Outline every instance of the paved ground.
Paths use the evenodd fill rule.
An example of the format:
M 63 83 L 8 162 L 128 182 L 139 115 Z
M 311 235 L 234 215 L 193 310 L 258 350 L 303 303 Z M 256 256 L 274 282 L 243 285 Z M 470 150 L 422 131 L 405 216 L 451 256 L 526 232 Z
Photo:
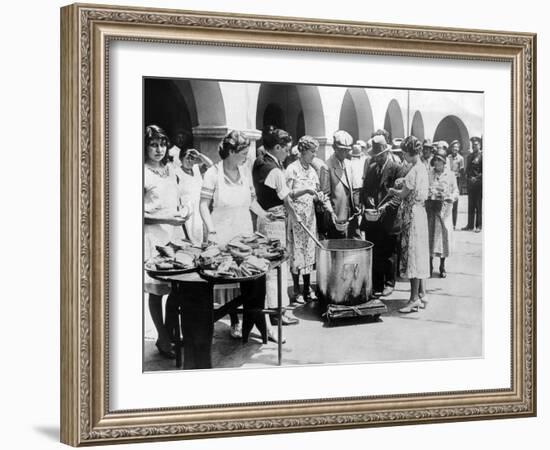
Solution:
M 455 252 L 447 263 L 448 278 L 440 279 L 437 271 L 438 261 L 433 261 L 436 271 L 433 278 L 427 281 L 429 301 L 427 308 L 416 313 L 402 314 L 397 310 L 405 305 L 409 296 L 409 281 L 398 282 L 394 293 L 384 301 L 389 311 L 377 322 L 361 320 L 343 320 L 332 326 L 327 326 L 320 316 L 319 307 L 314 303 L 294 308 L 294 315 L 300 319 L 299 325 L 283 327 L 283 332 L 286 342 L 283 348 L 283 365 L 337 363 L 452 358 L 482 357 L 482 257 L 482 233 L 456 231 L 455 235 Z M 244 344 L 229 337 L 229 322 L 221 319 L 215 326 L 213 349 L 213 365 L 218 368 L 241 367 L 263 367 L 277 365 L 277 345 L 272 343 L 263 346 L 259 337 Z M 145 341 L 145 370 L 175 370 L 173 361 L 166 360 L 159 356 L 154 346 L 155 341 L 149 327 Z M 466 224 L 466 197 L 460 199 L 458 230 Z

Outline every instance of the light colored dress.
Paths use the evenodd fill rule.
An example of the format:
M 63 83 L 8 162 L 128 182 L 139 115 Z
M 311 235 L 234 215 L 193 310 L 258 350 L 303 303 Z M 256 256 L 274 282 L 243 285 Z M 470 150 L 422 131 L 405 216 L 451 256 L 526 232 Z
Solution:
M 441 174 L 436 173 L 433 167 L 429 172 L 429 194 L 426 206 L 428 221 L 429 237 L 430 255 L 438 257 L 449 257 L 452 251 L 453 231 L 452 212 L 453 202 L 458 199 L 459 193 L 455 173 L 446 167 Z
M 200 199 L 202 186 L 203 182 L 201 173 L 198 165 L 193 165 L 192 170 L 192 176 L 180 168 L 177 169 L 176 174 L 178 181 L 178 190 L 180 206 L 188 206 L 191 215 L 185 224 L 185 228 L 189 238 L 194 245 L 200 245 L 203 241 L 203 222 L 200 213 Z
M 304 230 L 290 215 L 287 239 L 287 246 L 290 256 L 290 269 L 293 274 L 310 274 L 313 270 L 315 263 L 315 244 L 308 234 Z M 320 182 L 315 169 L 310 165 L 306 170 L 299 160 L 288 166 L 286 170 L 287 183 L 290 190 L 311 189 L 318 190 Z M 296 213 L 304 225 L 316 235 L 317 233 L 317 227 L 314 202 L 314 196 L 310 194 L 305 194 L 293 200 L 293 203 Z
M 426 210 L 424 204 L 428 196 L 429 186 L 428 173 L 424 163 L 419 159 L 412 167 L 404 179 L 404 183 L 410 191 L 408 195 L 403 200 L 401 206 L 401 211 L 403 223 L 401 237 L 401 246 L 400 275 L 404 278 L 412 278 L 425 279 L 429 277 L 429 246 L 427 216 Z
M 243 166 L 239 167 L 240 176 L 238 181 L 234 182 L 225 175 L 223 168 L 223 161 L 220 162 L 209 168 L 205 174 L 200 197 L 213 201 L 211 217 L 216 231 L 216 239 L 219 246 L 224 248 L 228 242 L 237 235 L 254 233 L 250 209 L 255 194 L 252 183 Z M 214 303 L 224 304 L 239 295 L 240 291 L 238 282 L 233 284 L 216 285 L 214 289 Z
M 177 180 L 174 171 L 169 167 L 163 170 L 155 171 L 145 165 L 144 172 L 144 212 L 152 216 L 164 217 L 176 215 L 178 208 L 178 199 Z M 144 224 L 144 255 L 145 261 L 158 254 L 156 246 L 164 246 L 172 240 L 183 236 L 183 231 L 181 227 L 165 224 Z M 169 283 L 159 281 L 150 277 L 145 272 L 144 283 L 144 288 L 145 292 L 158 295 L 164 295 L 170 293 L 170 287 Z

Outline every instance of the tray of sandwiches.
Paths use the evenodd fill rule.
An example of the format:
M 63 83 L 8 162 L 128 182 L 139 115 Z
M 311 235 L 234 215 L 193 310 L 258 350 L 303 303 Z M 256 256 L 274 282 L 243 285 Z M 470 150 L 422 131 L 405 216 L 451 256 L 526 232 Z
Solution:
M 254 280 L 263 276 L 286 257 L 286 252 L 279 240 L 267 238 L 258 232 L 250 235 L 238 235 L 221 248 L 217 245 L 211 245 L 198 256 L 199 275 L 208 281 L 218 282 L 224 280 L 231 282 L 238 282 Z
M 187 240 L 182 239 L 170 242 L 163 246 L 156 246 L 157 254 L 145 262 L 145 269 L 148 274 L 153 277 L 162 276 L 178 275 L 193 272 L 198 269 L 198 260 L 203 248 L 194 246 Z

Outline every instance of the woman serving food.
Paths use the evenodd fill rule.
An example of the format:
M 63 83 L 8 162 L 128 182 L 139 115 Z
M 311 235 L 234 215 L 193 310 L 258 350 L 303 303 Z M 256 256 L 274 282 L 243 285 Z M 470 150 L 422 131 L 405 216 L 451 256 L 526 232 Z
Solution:
M 163 129 L 155 125 L 146 126 L 144 141 L 144 256 L 146 262 L 157 255 L 157 248 L 183 236 L 182 226 L 188 218 L 188 210 L 178 210 L 178 193 L 176 176 L 171 166 L 167 165 L 167 149 L 169 140 Z M 151 278 L 145 272 L 144 289 L 148 296 L 149 311 L 158 335 L 156 345 L 161 355 L 170 358 L 175 357 L 167 329 L 163 320 L 162 303 L 162 296 L 170 293 L 170 284 Z
M 245 169 L 250 142 L 248 138 L 240 131 L 231 131 L 224 138 L 219 148 L 221 161 L 208 169 L 203 180 L 200 203 L 200 213 L 207 231 L 207 240 L 214 242 L 221 248 L 226 248 L 232 239 L 238 234 L 245 235 L 254 233 L 250 210 L 263 219 L 269 216 L 258 203 L 253 186 Z M 224 304 L 236 297 L 239 293 L 238 284 L 215 286 L 214 297 L 215 302 Z M 242 338 L 242 332 L 237 313 L 232 313 L 230 317 L 231 321 L 231 336 L 235 338 Z

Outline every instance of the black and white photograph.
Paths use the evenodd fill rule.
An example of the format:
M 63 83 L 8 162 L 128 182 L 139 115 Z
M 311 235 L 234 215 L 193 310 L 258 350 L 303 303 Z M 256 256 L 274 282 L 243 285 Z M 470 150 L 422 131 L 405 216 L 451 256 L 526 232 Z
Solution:
M 266 368 L 286 366 L 483 358 L 483 163 L 484 95 L 483 91 L 423 90 L 404 87 L 347 86 L 143 77 L 143 372 L 191 369 Z

